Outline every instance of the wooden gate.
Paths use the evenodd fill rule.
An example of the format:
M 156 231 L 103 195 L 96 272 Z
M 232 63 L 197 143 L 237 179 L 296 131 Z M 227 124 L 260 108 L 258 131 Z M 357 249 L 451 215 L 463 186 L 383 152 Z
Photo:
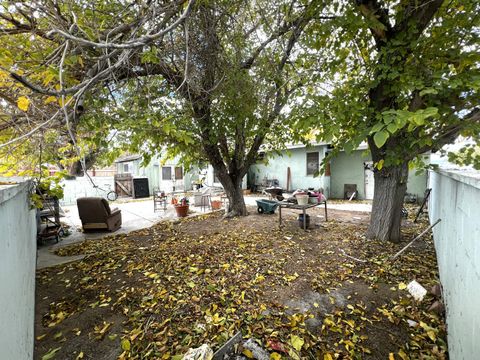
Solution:
M 131 174 L 129 173 L 125 173 L 127 174 L 116 174 L 114 177 L 115 187 L 115 191 L 120 197 L 123 196 L 132 196 L 133 192 L 133 178 Z

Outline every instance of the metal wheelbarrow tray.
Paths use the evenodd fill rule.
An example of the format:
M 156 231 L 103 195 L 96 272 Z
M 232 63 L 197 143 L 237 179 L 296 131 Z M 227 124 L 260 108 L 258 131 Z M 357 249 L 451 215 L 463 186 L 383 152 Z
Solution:
M 261 200 L 256 200 L 257 204 L 257 210 L 259 214 L 268 213 L 273 214 L 278 205 L 278 203 L 279 202 L 266 199 L 259 199 Z

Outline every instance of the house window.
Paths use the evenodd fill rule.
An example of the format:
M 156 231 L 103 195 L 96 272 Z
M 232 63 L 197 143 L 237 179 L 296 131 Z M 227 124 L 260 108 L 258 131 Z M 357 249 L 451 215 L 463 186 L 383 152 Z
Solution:
M 171 167 L 162 167 L 162 180 L 172 180 L 172 172 Z
M 183 168 L 181 167 L 175 167 L 175 179 L 178 180 L 182 180 L 183 178 Z
M 319 169 L 319 153 L 317 152 L 306 153 L 307 169 L 307 175 L 316 175 Z
M 130 173 L 130 163 L 124 163 L 123 166 L 123 173 Z

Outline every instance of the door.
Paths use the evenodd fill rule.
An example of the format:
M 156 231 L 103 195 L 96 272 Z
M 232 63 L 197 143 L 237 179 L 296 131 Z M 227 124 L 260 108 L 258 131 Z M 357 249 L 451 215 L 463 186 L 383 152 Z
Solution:
M 364 171 L 365 193 L 365 199 L 370 200 L 372 200 L 374 195 L 374 179 L 373 166 L 373 162 L 365 162 L 364 165 Z
M 160 190 L 167 192 L 170 192 L 174 190 L 173 178 L 173 174 L 172 167 L 170 166 L 162 166 L 161 169 L 161 173 Z

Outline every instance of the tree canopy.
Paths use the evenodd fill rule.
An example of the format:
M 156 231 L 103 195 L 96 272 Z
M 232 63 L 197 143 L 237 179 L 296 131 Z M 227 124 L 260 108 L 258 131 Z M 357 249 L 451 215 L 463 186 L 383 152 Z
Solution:
M 319 138 L 331 142 L 337 149 L 354 150 L 363 141 L 367 141 L 375 164 L 375 191 L 370 236 L 385 239 L 399 240 L 400 212 L 406 187 L 408 164 L 425 152 L 440 150 L 445 144 L 453 142 L 459 134 L 477 139 L 480 133 L 479 87 L 480 79 L 479 4 L 475 1 L 438 1 L 362 1 L 337 3 L 333 6 L 340 15 L 327 27 L 319 28 L 309 44 L 312 49 L 328 48 L 322 52 L 327 57 L 318 77 L 323 89 L 313 88 L 305 99 L 299 122 L 301 128 L 317 127 Z M 390 187 L 385 181 L 392 181 Z
M 375 164 L 375 192 L 370 237 L 399 240 L 400 214 L 409 166 L 421 153 L 438 150 L 461 135 L 479 140 L 479 4 L 475 1 L 319 1 L 167 1 L 74 1 L 56 2 L 39 0 L 26 3 L 3 1 L 0 22 L 0 34 L 5 44 L 0 53 L 0 94 L 2 102 L 0 151 L 28 154 L 42 142 L 43 151 L 59 162 L 64 158 L 82 159 L 84 167 L 113 142 L 149 156 L 166 146 L 170 155 L 180 155 L 186 163 L 208 161 L 213 165 L 230 198 L 232 214 L 246 214 L 240 187 L 241 180 L 257 156 L 261 144 L 276 150 L 291 139 L 299 140 L 307 132 L 333 144 L 336 150 L 353 150 L 363 141 L 367 141 Z M 473 146 L 456 157 L 461 161 L 475 161 L 477 152 Z
M 246 214 L 240 187 L 242 179 L 256 158 L 261 144 L 267 139 L 270 146 L 282 145 L 290 133 L 284 110 L 294 92 L 307 84 L 310 78 L 302 72 L 302 63 L 306 55 L 297 48 L 298 41 L 307 26 L 315 20 L 329 20 L 328 16 L 320 16 L 322 2 L 318 1 L 301 2 L 280 0 L 253 2 L 181 2 L 174 9 L 158 3 L 145 9 L 140 3 L 131 7 L 122 27 L 116 23 L 116 15 L 121 9 L 120 4 L 87 2 L 82 7 L 95 9 L 77 14 L 83 5 L 71 5 L 75 15 L 62 26 L 58 17 L 66 11 L 59 5 L 50 10 L 56 14 L 53 20 L 47 12 L 44 17 L 55 21 L 50 31 L 40 31 L 47 42 L 59 38 L 62 42 L 59 48 L 51 47 L 43 57 L 57 52 L 59 75 L 56 87 L 49 89 L 46 81 L 41 86 L 17 69 L 6 69 L 14 79 L 29 91 L 71 102 L 71 112 L 64 116 L 70 136 L 77 129 L 80 109 L 83 115 L 86 102 L 93 93 L 90 103 L 110 98 L 102 110 L 111 116 L 104 121 L 90 122 L 90 131 L 95 132 L 95 127 L 118 131 L 119 137 L 127 140 L 130 149 L 154 152 L 161 146 L 169 146 L 170 154 L 181 154 L 185 160 L 206 160 L 212 164 L 230 199 L 232 214 Z M 154 36 L 147 31 L 151 21 L 159 35 Z M 16 21 L 9 17 L 9 24 L 19 32 Z M 22 17 L 23 8 L 17 6 L 15 15 Z M 153 18 L 153 14 L 163 14 L 164 21 Z M 95 26 L 101 18 L 102 29 Z M 67 59 L 71 60 L 71 68 L 66 67 Z M 72 135 L 73 147 L 79 148 Z

